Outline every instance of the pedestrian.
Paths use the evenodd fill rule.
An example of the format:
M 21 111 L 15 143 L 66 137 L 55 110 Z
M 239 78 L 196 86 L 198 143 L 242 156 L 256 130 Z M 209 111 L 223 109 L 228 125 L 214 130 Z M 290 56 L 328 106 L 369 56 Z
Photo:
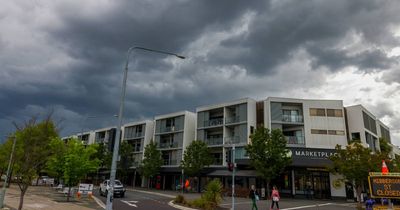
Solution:
M 259 200 L 259 196 L 256 190 L 255 191 L 255 186 L 253 185 L 251 185 L 251 188 L 249 194 L 249 198 L 252 199 L 252 209 L 253 210 L 253 209 L 258 210 L 258 208 L 256 202 L 257 201 Z
M 274 204 L 276 204 L 278 210 L 279 210 L 279 203 L 278 203 L 280 199 L 280 196 L 278 191 L 276 187 L 277 186 L 273 186 L 273 188 L 271 196 L 271 201 L 272 199 L 270 210 L 272 210 L 274 208 Z
M 373 210 L 373 205 L 375 204 L 375 200 L 373 200 L 370 196 L 368 200 L 366 200 L 366 210 Z

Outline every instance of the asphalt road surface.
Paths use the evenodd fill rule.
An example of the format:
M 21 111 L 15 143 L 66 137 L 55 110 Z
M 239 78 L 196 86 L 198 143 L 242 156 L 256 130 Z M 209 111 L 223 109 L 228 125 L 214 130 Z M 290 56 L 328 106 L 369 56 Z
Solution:
M 114 198 L 113 207 L 114 210 L 177 210 L 167 204 L 173 199 L 161 196 L 145 193 L 140 192 L 126 191 L 124 199 L 118 197 Z M 98 190 L 95 191 L 95 196 L 101 200 L 106 205 L 106 197 L 99 195 Z

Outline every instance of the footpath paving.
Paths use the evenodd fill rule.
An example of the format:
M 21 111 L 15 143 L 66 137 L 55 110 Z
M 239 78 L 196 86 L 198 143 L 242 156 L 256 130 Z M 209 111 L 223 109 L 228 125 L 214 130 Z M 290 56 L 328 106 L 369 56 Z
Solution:
M 93 199 L 85 198 L 78 199 L 72 198 L 70 202 L 66 202 L 66 196 L 62 193 L 58 192 L 50 187 L 46 186 L 30 186 L 25 196 L 24 201 L 23 210 L 103 210 Z M 6 190 L 5 203 L 6 207 L 12 210 L 17 209 L 19 205 L 20 195 L 20 191 L 17 185 L 12 185 Z

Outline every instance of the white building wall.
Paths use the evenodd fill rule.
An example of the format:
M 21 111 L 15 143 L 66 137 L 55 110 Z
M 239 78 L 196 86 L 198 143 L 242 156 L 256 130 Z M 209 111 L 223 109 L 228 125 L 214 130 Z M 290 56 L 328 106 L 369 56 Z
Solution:
M 257 124 L 256 117 L 257 113 L 256 112 L 256 101 L 252 99 L 248 99 L 247 106 L 247 132 L 248 136 L 247 140 L 248 144 L 251 140 L 249 136 L 251 135 L 251 127 L 253 127 L 255 131 L 256 127 L 256 122 Z
M 354 105 L 356 106 L 352 106 L 346 107 L 347 119 L 348 126 L 349 132 L 349 136 L 351 139 L 351 134 L 354 133 L 360 133 L 360 139 L 362 144 L 366 147 L 369 145 L 366 142 L 365 134 L 365 130 L 363 120 L 362 108 L 361 105 Z
M 187 146 L 188 146 L 195 140 L 196 140 L 195 132 L 196 128 L 195 126 L 197 121 L 196 118 L 197 115 L 194 113 L 186 111 L 185 113 L 184 124 L 184 131 L 183 142 L 182 155 L 180 158 L 181 161 L 183 158 L 183 156 Z
M 340 100 L 304 100 L 303 105 L 304 122 L 305 136 L 306 147 L 317 148 L 334 149 L 337 144 L 342 145 L 347 145 L 346 129 L 345 122 L 344 112 L 343 107 L 343 102 Z M 334 109 L 338 109 L 342 110 L 343 117 L 312 116 L 310 115 L 310 108 Z M 311 129 L 333 130 L 337 130 L 344 131 L 346 135 L 335 135 L 315 134 L 311 134 Z
M 342 175 L 329 173 L 330 180 L 331 196 L 334 197 L 346 197 L 346 194 L 345 183 L 342 182 L 343 176 Z M 336 186 L 338 185 L 335 186 L 334 182 L 336 182 L 339 181 L 340 183 L 340 187 Z

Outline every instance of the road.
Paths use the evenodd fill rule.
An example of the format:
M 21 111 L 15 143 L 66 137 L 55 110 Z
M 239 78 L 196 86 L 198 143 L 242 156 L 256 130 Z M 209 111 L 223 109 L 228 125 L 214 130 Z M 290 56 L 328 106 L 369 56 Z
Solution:
M 126 191 L 124 198 L 114 198 L 113 207 L 114 210 L 170 210 L 176 210 L 176 209 L 168 205 L 168 202 L 172 200 L 172 198 L 140 192 Z M 98 190 L 95 190 L 95 196 L 101 200 L 106 205 L 106 197 L 99 195 Z

